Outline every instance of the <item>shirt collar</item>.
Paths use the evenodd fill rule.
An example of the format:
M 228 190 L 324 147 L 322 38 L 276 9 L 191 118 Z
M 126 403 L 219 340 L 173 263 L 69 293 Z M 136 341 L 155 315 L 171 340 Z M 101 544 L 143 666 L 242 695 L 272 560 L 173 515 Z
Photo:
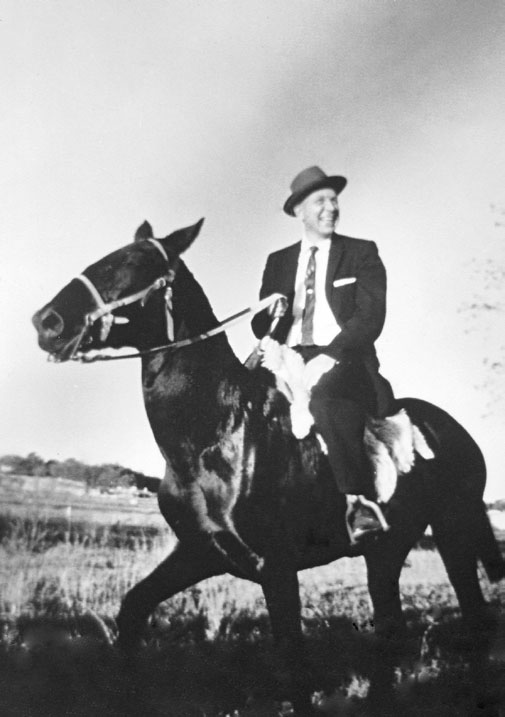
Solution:
M 332 240 L 332 238 L 323 238 L 316 241 L 318 242 L 314 242 L 308 239 L 304 233 L 301 240 L 301 251 L 305 253 L 305 252 L 309 252 L 312 246 L 317 246 L 319 251 L 324 252 L 329 252 Z

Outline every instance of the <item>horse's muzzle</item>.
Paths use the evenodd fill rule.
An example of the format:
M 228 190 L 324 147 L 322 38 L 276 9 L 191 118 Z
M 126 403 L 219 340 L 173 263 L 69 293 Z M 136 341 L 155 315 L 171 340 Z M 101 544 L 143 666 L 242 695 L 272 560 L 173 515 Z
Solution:
M 44 351 L 53 352 L 61 341 L 61 337 L 64 329 L 64 320 L 53 308 L 45 308 L 35 313 L 32 319 L 32 322 L 37 332 L 39 345 Z
M 34 325 L 40 335 L 46 336 L 49 338 L 61 335 L 64 327 L 64 322 L 62 317 L 53 309 L 49 308 L 34 315 L 33 320 Z

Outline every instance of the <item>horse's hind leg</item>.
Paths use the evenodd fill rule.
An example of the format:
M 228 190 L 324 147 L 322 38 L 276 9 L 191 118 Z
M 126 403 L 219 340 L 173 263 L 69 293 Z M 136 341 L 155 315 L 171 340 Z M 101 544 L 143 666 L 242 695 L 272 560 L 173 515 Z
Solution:
M 481 509 L 481 505 L 470 504 L 463 496 L 456 496 L 439 511 L 431 522 L 433 536 L 457 596 L 463 617 L 469 627 L 479 627 L 484 616 L 486 604 L 481 589 L 478 578 L 477 565 L 478 536 L 475 529 L 474 521 L 477 511 Z
M 476 705 L 487 701 L 489 695 L 485 695 L 489 671 L 489 651 L 497 626 L 497 616 L 484 600 L 478 577 L 477 564 L 481 535 L 479 531 L 479 523 L 482 518 L 483 504 L 474 501 L 468 502 L 461 497 L 454 500 L 442 510 L 432 524 L 433 535 L 458 599 L 463 619 L 464 632 L 460 633 L 451 631 L 452 639 L 456 638 L 454 645 L 469 661 L 470 667 L 467 678 L 468 686 L 472 688 L 473 695 L 472 699 Z M 481 710 L 477 707 L 472 714 L 476 714 Z
M 166 559 L 145 578 L 131 589 L 124 598 L 117 619 L 117 623 L 119 631 L 118 641 L 121 648 L 128 652 L 132 651 L 139 646 L 148 617 L 159 603 L 204 579 L 223 572 L 221 560 L 210 550 L 200 552 L 179 542 Z
M 368 586 L 374 609 L 374 626 L 377 639 L 375 645 L 375 658 L 370 679 L 369 701 L 377 715 L 390 715 L 394 696 L 393 684 L 394 680 L 394 667 L 400 655 L 406 649 L 406 627 L 401 605 L 399 581 L 401 571 L 408 554 L 413 545 L 425 531 L 423 523 L 412 520 L 407 522 L 383 536 L 365 552 L 368 576 Z
M 405 624 L 401 606 L 399 583 L 400 573 L 407 557 L 412 547 L 423 534 L 427 524 L 421 515 L 416 516 L 414 509 L 410 510 L 405 509 L 403 514 L 394 517 L 392 521 L 394 528 L 366 549 L 364 557 L 367 565 L 368 586 L 374 609 L 374 619 L 375 633 L 380 637 L 403 640 Z M 422 514 L 420 508 L 417 513 Z

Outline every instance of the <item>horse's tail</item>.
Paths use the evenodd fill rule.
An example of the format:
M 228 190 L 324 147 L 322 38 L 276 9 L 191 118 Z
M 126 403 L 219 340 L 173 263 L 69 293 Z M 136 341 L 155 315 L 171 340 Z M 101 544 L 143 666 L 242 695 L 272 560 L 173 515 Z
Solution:
M 485 504 L 481 503 L 478 513 L 475 518 L 475 531 L 477 555 L 484 567 L 490 581 L 497 582 L 505 577 L 505 561 L 502 556 L 499 544 L 492 528 L 486 509 Z

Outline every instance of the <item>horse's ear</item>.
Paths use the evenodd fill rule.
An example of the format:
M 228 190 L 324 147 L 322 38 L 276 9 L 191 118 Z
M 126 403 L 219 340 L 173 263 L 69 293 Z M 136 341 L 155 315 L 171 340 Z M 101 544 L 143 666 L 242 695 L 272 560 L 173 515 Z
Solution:
M 153 231 L 151 226 L 148 221 L 144 221 L 142 225 L 136 231 L 134 236 L 134 240 L 137 241 L 153 238 Z
M 205 219 L 201 218 L 196 224 L 178 230 L 169 235 L 162 240 L 166 247 L 174 251 L 178 254 L 181 254 L 186 251 L 198 235 Z

